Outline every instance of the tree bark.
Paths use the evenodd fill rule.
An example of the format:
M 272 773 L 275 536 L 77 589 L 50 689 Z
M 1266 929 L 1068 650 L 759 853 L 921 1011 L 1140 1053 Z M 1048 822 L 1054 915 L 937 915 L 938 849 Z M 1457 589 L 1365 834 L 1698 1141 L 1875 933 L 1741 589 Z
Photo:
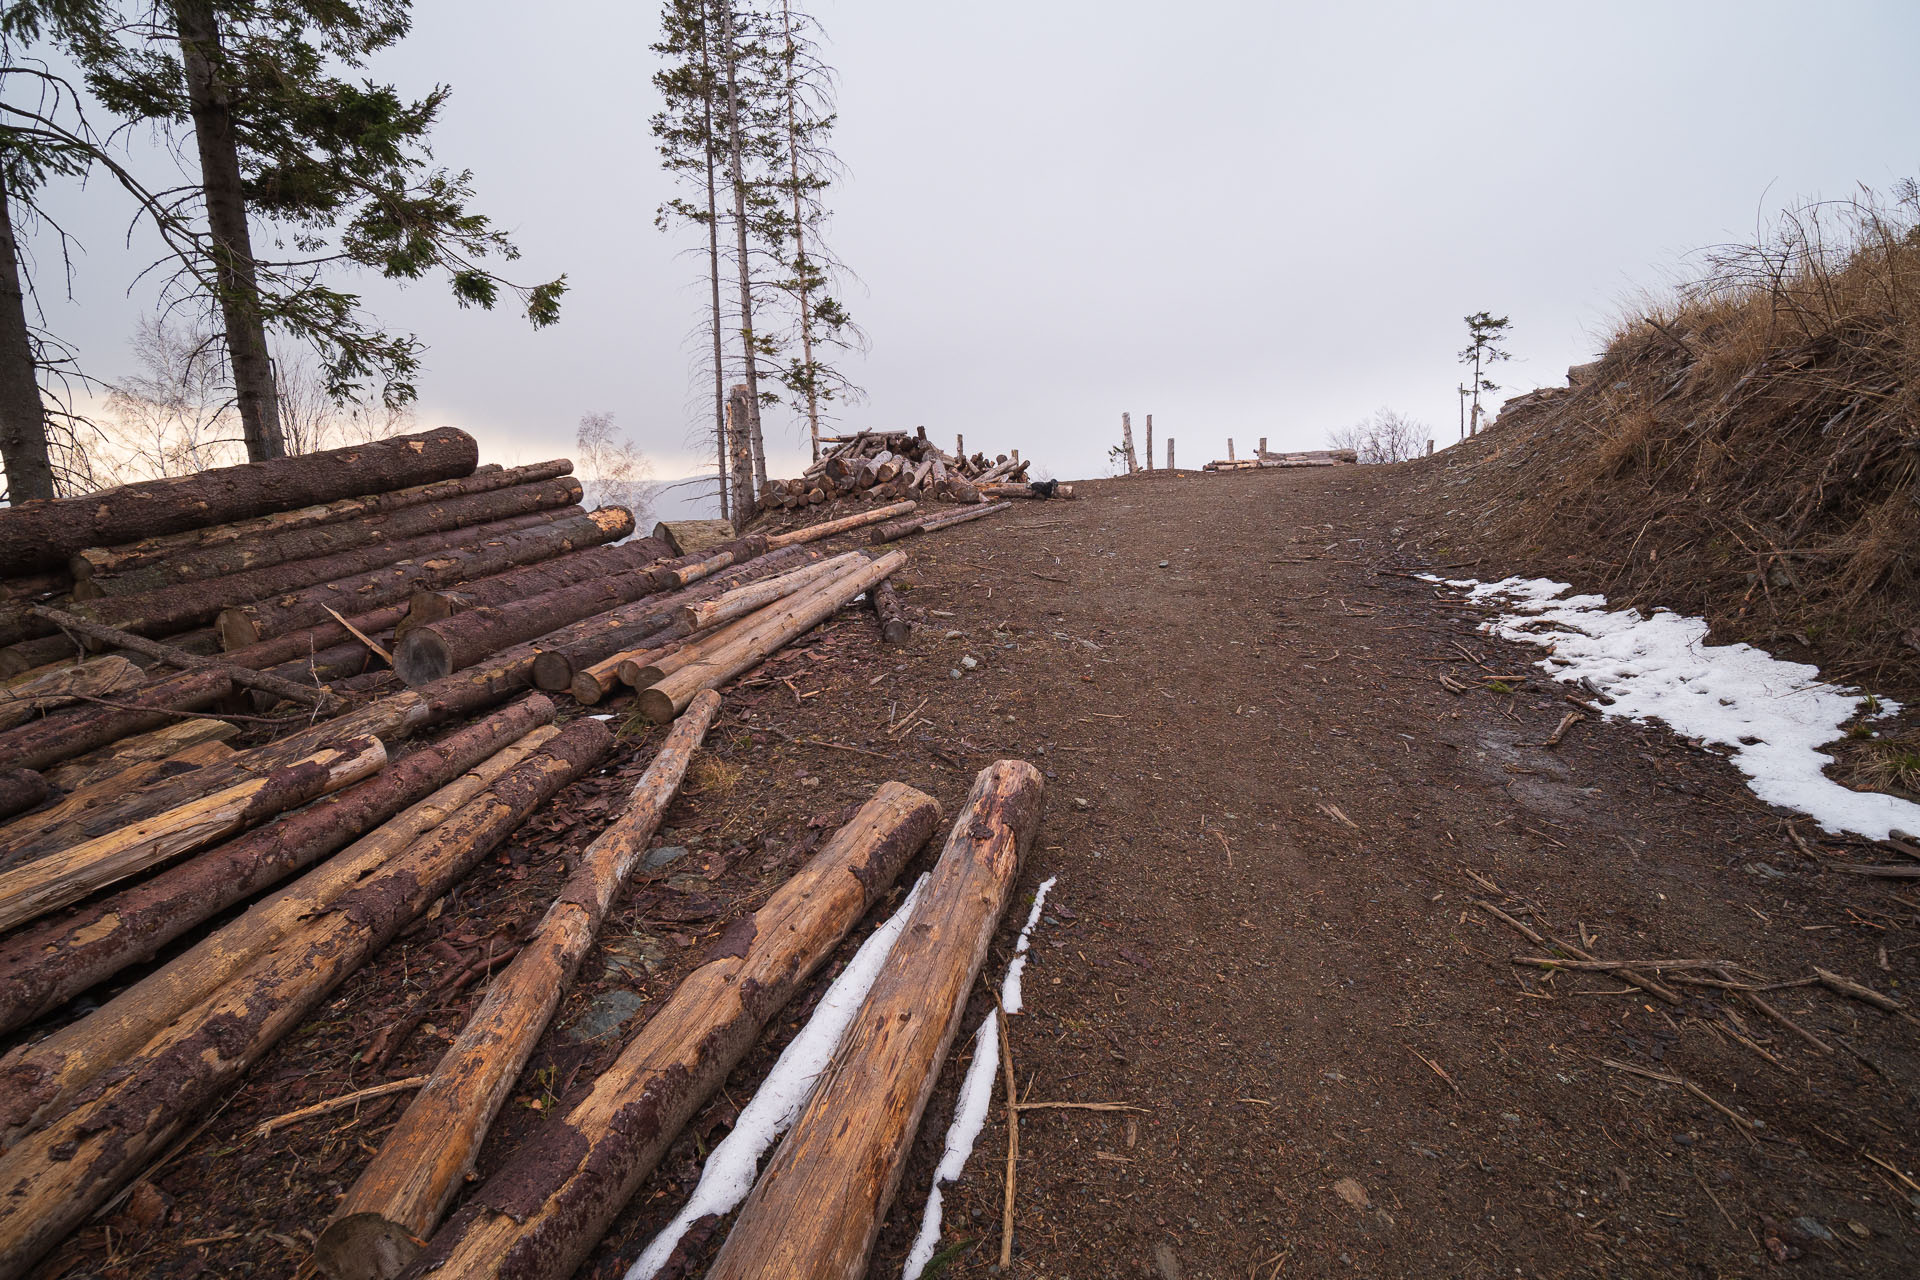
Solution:
M 0 1202 L 0 1274 L 19 1275 L 134 1176 L 200 1113 L 365 961 L 464 876 L 540 804 L 597 762 L 611 746 L 612 735 L 599 721 L 580 719 L 395 860 L 340 898 L 203 1004 L 146 1045 L 94 1096 L 0 1155 L 0 1182 L 9 1192 Z
M 571 461 L 560 459 L 511 469 L 489 464 L 461 477 L 273 512 L 260 516 L 155 536 L 120 545 L 82 548 L 70 556 L 69 567 L 76 581 L 125 573 L 174 557 L 347 521 L 377 518 L 424 504 L 435 504 L 551 480 L 571 472 Z
M 0 862 L 40 857 L 136 823 L 230 785 L 264 775 L 326 747 L 370 735 L 391 743 L 397 742 L 425 722 L 427 706 L 416 694 L 401 693 L 246 751 L 180 776 L 167 776 L 141 788 L 127 787 L 105 800 L 61 820 L 37 822 L 32 830 L 0 829 Z M 188 673 L 198 678 L 208 673 Z
M 286 452 L 245 203 L 232 108 L 232 88 L 226 81 L 214 0 L 171 0 L 182 54 L 190 115 L 194 124 L 210 237 L 216 296 L 223 320 L 236 401 L 250 462 L 284 457 Z
M 107 744 L 125 736 L 150 730 L 186 717 L 174 713 L 204 709 L 232 694 L 232 681 L 223 672 L 200 670 L 164 678 L 113 700 L 116 705 L 88 705 L 67 710 L 0 733 L 0 768 L 23 767 L 40 769 Z
M 474 1280 L 511 1275 L 520 1280 L 560 1280 L 573 1272 L 674 1140 L 680 1129 L 753 1045 L 766 1021 L 787 1002 L 864 915 L 931 835 L 940 817 L 931 796 L 889 781 L 760 910 L 730 927 L 704 964 L 687 977 L 574 1108 L 538 1132 L 435 1234 L 413 1272 L 443 1280 Z
M 45 775 L 51 784 L 69 793 L 115 774 L 137 763 L 169 758 L 186 749 L 210 741 L 223 741 L 240 732 L 239 724 L 213 719 L 180 719 L 145 734 L 132 736 L 49 769 Z
M 316 1262 L 335 1280 L 393 1280 L 419 1251 L 415 1241 L 430 1236 L 474 1163 L 484 1138 L 600 930 L 608 910 L 659 827 L 721 702 L 717 693 L 698 699 L 671 731 L 628 798 L 627 807 L 585 849 L 549 909 L 511 964 L 489 984 L 485 997 L 339 1206 L 315 1245 Z
M 141 760 L 118 769 L 109 776 L 95 778 L 73 788 L 55 802 L 31 814 L 27 820 L 0 827 L 0 838 L 10 844 L 33 839 L 79 820 L 102 806 L 116 803 L 132 792 L 228 759 L 237 754 L 223 742 L 203 741 L 183 748 L 166 758 Z M 24 861 L 9 850 L 0 852 L 0 868 Z M 43 847 L 38 852 L 55 852 L 61 846 Z
M 911 636 L 911 624 L 906 618 L 897 592 L 890 580 L 875 584 L 868 594 L 881 628 L 882 639 L 887 643 L 896 645 L 904 643 Z
M 396 630 L 401 636 L 419 626 L 453 616 L 470 609 L 497 606 L 604 576 L 621 574 L 651 566 L 675 554 L 667 543 L 656 536 L 629 540 L 618 545 L 599 546 L 470 581 L 442 591 L 417 591 L 411 596 L 404 617 Z
M 21 768 L 0 771 L 0 821 L 4 821 L 34 808 L 44 802 L 52 792 L 46 779 L 35 771 Z
M 1005 500 L 957 511 L 917 517 L 911 519 L 891 522 L 876 527 L 871 536 L 872 544 L 881 544 L 917 534 L 933 531 L 983 517 L 1008 508 L 1011 504 Z
M 723 645 L 705 644 L 695 659 L 639 694 L 638 705 L 643 715 L 657 723 L 665 723 L 679 714 L 698 691 L 719 686 L 753 667 L 794 638 L 828 618 L 852 598 L 887 577 L 906 560 L 904 553 L 892 552 L 869 564 L 761 610 L 759 625 Z
M 740 1210 L 733 1228 L 707 1272 L 707 1280 L 781 1277 L 785 1280 L 856 1280 L 865 1274 L 872 1247 L 895 1194 L 918 1125 L 1042 816 L 1045 779 L 1027 762 L 1002 760 L 982 771 L 893 950 L 815 1090 Z
M 552 701 L 534 694 L 466 728 L 410 751 L 376 776 L 71 913 L 0 940 L 0 1032 L 31 1021 L 132 964 L 143 961 L 198 924 L 338 851 L 376 828 L 384 833 L 375 844 L 384 857 L 402 833 L 422 834 L 421 822 L 435 813 L 445 814 L 451 797 L 438 794 L 459 776 L 500 756 L 484 775 L 495 776 L 519 757 L 500 754 L 552 718 Z M 133 1009 L 145 1010 L 134 1028 L 114 1043 L 123 1056 L 139 1046 L 125 1039 L 151 1034 L 156 1016 L 162 1025 L 181 1012 L 180 982 L 149 977 L 138 985 L 86 1019 L 89 1038 Z M 272 906 L 253 914 L 254 925 L 223 930 L 216 950 L 228 965 L 246 937 L 258 938 L 257 921 L 280 910 Z M 388 832 L 381 824 L 432 795 L 435 807 Z M 179 974 L 218 972 L 203 944 L 179 969 Z M 477 779 L 453 793 L 461 804 L 484 784 Z M 361 867 L 369 851 L 362 841 L 347 860 Z M 300 896 L 310 904 L 323 893 L 303 881 Z M 337 869 L 324 879 L 326 884 L 351 884 Z M 64 1059 L 67 1049 L 55 1043 L 48 1052 Z M 161 990 L 175 993 L 155 1005 Z
M 470 578 L 488 576 L 518 565 L 546 560 L 564 553 L 617 540 L 632 532 L 632 515 L 621 508 L 602 508 L 578 517 L 511 532 L 480 543 L 452 533 L 441 551 L 391 563 L 361 575 L 316 583 L 282 595 L 222 609 L 215 624 L 228 648 L 243 648 L 290 630 L 317 624 L 327 618 L 329 608 L 345 616 L 406 598 L 416 590 L 433 588 Z
M 134 484 L 89 495 L 0 511 L 0 562 L 20 571 L 61 566 L 81 548 L 111 546 L 216 523 L 242 520 L 272 512 L 429 483 L 473 472 L 478 446 L 466 432 L 444 427 L 427 432 L 307 455 L 246 464 Z
M 742 384 L 734 387 L 730 393 L 727 404 L 730 437 L 734 451 L 732 463 L 732 524 L 736 530 L 743 530 L 757 513 L 756 486 L 754 482 L 753 434 L 757 429 L 757 407 L 751 399 L 748 385 Z
M 4 466 L 7 500 L 13 507 L 34 499 L 52 500 L 55 495 L 45 408 L 38 382 L 33 339 L 25 311 L 24 294 L 15 229 L 11 214 L 11 192 L 4 172 L 0 170 L 0 466 Z
M 386 763 L 385 749 L 377 738 L 366 737 L 320 751 L 260 778 L 247 780 L 137 823 L 0 874 L 0 933 L 165 861 L 199 849 L 378 772 Z
M 769 548 L 777 548 L 820 540 L 844 532 L 898 517 L 903 518 L 915 512 L 917 504 L 909 499 L 783 533 L 768 536 Z
M 276 668 L 345 643 L 354 638 L 342 622 L 329 617 L 327 621 L 289 631 L 266 640 L 221 652 L 225 661 L 259 670 Z M 392 604 L 357 615 L 345 615 L 345 620 L 364 635 L 378 635 L 392 630 L 405 616 L 407 605 Z
M 531 518 L 537 521 L 541 513 L 577 505 L 583 493 L 579 481 L 569 477 L 459 497 L 445 502 L 414 505 L 390 514 L 337 522 L 184 552 L 112 576 L 92 573 L 75 598 L 124 596 L 270 568 L 321 560 L 371 547 L 400 547 L 425 536 Z

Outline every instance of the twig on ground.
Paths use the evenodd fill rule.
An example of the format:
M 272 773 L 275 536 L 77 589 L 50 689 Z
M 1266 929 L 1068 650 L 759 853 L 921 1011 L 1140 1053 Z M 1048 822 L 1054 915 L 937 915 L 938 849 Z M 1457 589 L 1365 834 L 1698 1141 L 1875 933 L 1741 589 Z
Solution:
M 420 1087 L 430 1078 L 425 1075 L 419 1075 L 371 1086 L 313 1104 L 265 1121 L 254 1128 L 255 1137 L 266 1137 L 276 1129 L 351 1106 L 361 1102 Z

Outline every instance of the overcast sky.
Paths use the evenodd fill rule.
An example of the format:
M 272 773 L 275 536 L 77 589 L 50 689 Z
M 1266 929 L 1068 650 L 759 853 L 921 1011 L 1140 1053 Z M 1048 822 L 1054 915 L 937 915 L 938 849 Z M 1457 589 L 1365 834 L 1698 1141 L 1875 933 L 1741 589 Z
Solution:
M 1190 467 L 1265 435 L 1275 447 L 1323 447 L 1327 431 L 1388 405 L 1432 425 L 1442 445 L 1455 438 L 1464 314 L 1510 314 L 1515 361 L 1494 374 L 1511 391 L 1563 381 L 1566 365 L 1590 358 L 1623 303 L 1683 271 L 1688 250 L 1744 235 L 1783 201 L 1885 187 L 1920 170 L 1920 6 L 1908 3 L 1411 4 L 894 3 L 814 0 L 840 80 L 838 148 L 850 175 L 833 196 L 832 242 L 861 278 L 846 300 L 872 342 L 849 370 L 869 398 L 845 414 L 852 426 L 914 426 L 994 452 L 1016 447 L 1060 477 L 1103 474 L 1122 410 L 1148 414 Z M 688 236 L 654 230 L 653 210 L 670 192 L 649 138 L 657 15 L 649 5 L 416 0 L 413 34 L 372 68 L 415 94 L 442 80 L 455 89 L 435 139 L 441 162 L 475 170 L 481 204 L 522 246 L 524 279 L 570 276 L 562 323 L 536 335 L 514 314 L 459 312 L 440 286 L 361 282 L 378 316 L 429 343 L 417 417 L 473 430 L 487 459 L 510 463 L 566 453 L 581 413 L 610 410 L 671 478 L 695 465 L 687 434 L 701 412 L 687 357 L 703 298 Z M 66 303 L 46 244 L 38 252 L 48 321 L 99 374 L 128 370 L 127 340 L 152 291 L 126 283 L 148 254 L 121 248 L 127 212 L 109 185 L 52 192 L 50 203 L 87 244 Z M 792 416 L 768 419 L 776 473 L 793 474 L 804 451 Z

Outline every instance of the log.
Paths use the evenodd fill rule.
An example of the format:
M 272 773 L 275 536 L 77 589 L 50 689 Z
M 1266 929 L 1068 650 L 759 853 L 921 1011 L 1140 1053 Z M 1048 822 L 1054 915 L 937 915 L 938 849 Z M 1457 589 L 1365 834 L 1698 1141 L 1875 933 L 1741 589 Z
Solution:
M 528 516 L 579 503 L 583 494 L 579 481 L 569 476 L 411 506 L 379 516 L 350 519 L 187 551 L 117 573 L 92 572 L 75 598 L 128 595 L 306 560 L 324 558 L 372 546 L 401 543 L 432 534 Z
M 13 728 L 49 711 L 67 706 L 84 697 L 113 697 L 145 683 L 146 673 L 127 659 L 108 656 L 11 678 L 0 691 L 0 730 Z
M 34 612 L 64 630 L 87 639 L 138 653 L 180 670 L 209 670 L 221 672 L 235 685 L 259 690 L 277 697 L 324 711 L 330 708 L 334 700 L 326 690 L 299 684 L 274 674 L 190 654 L 168 645 L 97 624 L 47 606 L 34 606 Z
M 231 722 L 213 719 L 184 719 L 173 721 L 150 732 L 129 737 L 51 768 L 46 773 L 47 780 L 64 791 L 71 792 L 144 761 L 163 760 L 199 743 L 229 739 L 239 732 L 240 726 Z
M 125 736 L 150 730 L 186 717 L 175 713 L 201 710 L 231 695 L 233 682 L 222 672 L 200 670 L 181 673 L 146 685 L 112 700 L 116 705 L 88 705 L 69 709 L 0 733 L 0 768 L 22 767 L 40 769 L 107 744 Z
M 0 510 L 0 562 L 16 572 L 60 566 L 82 548 L 115 545 L 204 525 L 243 519 L 281 510 L 467 475 L 477 464 L 477 443 L 464 432 L 444 426 L 431 431 L 317 453 L 287 457 L 132 484 L 74 498 L 27 502 Z
M 980 772 L 940 856 L 885 965 L 809 1099 L 740 1210 L 732 1230 L 706 1273 L 707 1279 L 858 1280 L 866 1271 L 869 1256 L 898 1186 L 918 1125 L 1042 816 L 1045 779 L 1024 761 L 1002 760 Z
M 140 761 L 79 786 L 53 803 L 30 814 L 19 821 L 0 826 L 0 839 L 7 847 L 0 850 L 0 868 L 27 860 L 25 855 L 12 852 L 12 846 L 30 842 L 33 856 L 59 849 L 61 839 L 52 834 L 84 820 L 101 807 L 120 803 L 133 791 L 231 758 L 236 753 L 222 742 L 209 741 L 191 745 L 164 759 Z
M 967 504 L 977 504 L 984 501 L 976 486 L 968 479 L 955 474 L 949 476 L 943 487 L 946 496 L 956 503 Z
M 776 576 L 734 588 L 711 600 L 683 606 L 678 612 L 678 619 L 688 625 L 690 631 L 706 629 L 742 617 L 767 604 L 785 597 L 826 575 L 851 566 L 857 560 L 866 559 L 857 552 L 848 552 L 829 559 L 815 562 Z
M 263 777 L 242 782 L 125 828 L 0 873 L 0 931 L 10 929 L 160 863 L 201 848 L 378 772 L 387 763 L 384 745 L 375 737 L 366 737 L 323 749 Z
M 856 553 L 850 558 L 837 556 L 834 568 L 795 585 L 740 617 L 700 631 L 699 638 L 674 646 L 672 650 L 644 664 L 636 661 L 622 667 L 623 679 L 631 688 L 643 689 L 655 684 L 686 666 L 748 637 L 765 626 L 772 615 L 768 611 L 772 606 L 796 596 L 811 594 L 828 588 L 835 582 L 861 571 L 871 562 Z M 688 620 L 684 609 L 681 614 L 683 624 Z
M 632 530 L 632 515 L 621 508 L 601 508 L 593 512 L 492 538 L 482 543 L 460 542 L 432 555 L 395 562 L 365 574 L 315 584 L 272 598 L 221 609 L 215 624 L 228 649 L 245 647 L 276 635 L 325 620 L 330 609 L 346 617 L 404 599 L 416 590 L 441 586 L 625 537 Z
M 467 610 L 442 620 L 413 627 L 400 640 L 394 654 L 394 669 L 407 685 L 418 687 L 446 677 L 506 648 L 550 633 L 586 617 L 594 616 L 657 592 L 650 574 L 637 571 L 591 580 L 497 606 Z
M 1011 503 L 1000 501 L 975 507 L 965 511 L 941 513 L 886 523 L 876 527 L 871 536 L 871 542 L 876 545 L 970 521 L 1008 508 Z
M 696 657 L 639 694 L 638 705 L 643 715 L 657 723 L 665 723 L 680 713 L 699 690 L 716 688 L 753 667 L 794 638 L 827 619 L 848 601 L 890 575 L 906 558 L 903 552 L 891 552 L 861 568 L 835 577 L 768 606 L 744 622 L 758 619 L 756 626 L 716 646 L 711 640 L 700 647 Z
M 574 674 L 569 689 L 575 699 L 585 705 L 595 705 L 620 686 L 624 669 L 630 664 L 645 665 L 693 632 L 683 623 L 676 623 L 650 637 L 648 648 L 621 651 L 588 666 Z M 537 684 L 538 661 L 536 657 L 535 667 Z
M 333 1280 L 393 1280 L 419 1251 L 416 1242 L 430 1235 L 475 1163 L 481 1144 L 598 933 L 609 908 L 648 849 L 721 702 L 718 694 L 703 694 L 675 726 L 629 796 L 626 808 L 589 844 L 543 918 L 510 965 L 489 984 L 485 997 L 339 1206 L 315 1245 L 315 1261 Z
M 562 1280 L 580 1264 L 692 1115 L 752 1046 L 762 1028 L 830 954 L 932 834 L 940 815 L 931 796 L 890 781 L 755 913 L 729 928 L 704 964 L 689 975 L 577 1104 L 522 1145 L 434 1236 L 410 1273 L 445 1280 L 511 1276 L 523 1280 Z
M 671 547 L 655 538 L 643 538 L 612 545 L 597 546 L 466 582 L 446 590 L 414 592 L 410 598 L 403 621 L 396 627 L 399 634 L 469 609 L 500 605 L 592 579 L 645 569 L 672 556 Z
M 731 523 L 725 519 L 706 520 L 664 521 L 657 523 L 652 532 L 653 538 L 667 545 L 674 556 L 684 556 L 719 546 L 731 541 L 737 536 Z
M 195 926 L 343 848 L 448 785 L 462 773 L 500 757 L 487 776 L 496 776 L 518 757 L 501 754 L 552 718 L 553 703 L 535 694 L 465 728 L 404 754 L 379 774 L 69 914 L 0 940 L 0 1033 L 38 1017 L 132 964 L 142 961 Z M 238 945 L 231 935 L 219 947 L 231 958 Z M 176 998 L 167 1007 L 170 1018 L 182 1011 Z M 482 785 L 474 782 L 460 796 L 461 803 Z M 448 811 L 448 800 L 435 796 L 441 812 Z M 388 848 L 399 831 L 384 836 Z M 89 1018 L 98 1027 L 110 1019 Z
M 770 536 L 767 540 L 769 548 L 774 549 L 819 540 L 842 532 L 906 515 L 914 511 L 917 505 L 912 501 L 902 501 L 775 535 Z
M 379 635 L 393 630 L 406 613 L 406 604 L 392 604 L 338 620 L 329 615 L 326 621 L 289 631 L 262 641 L 227 650 L 223 653 L 224 661 L 256 669 L 269 669 L 313 655 L 353 639 L 350 627 L 366 635 Z
M 352 519 L 373 517 L 425 503 L 435 503 L 551 479 L 572 471 L 571 461 L 560 459 L 507 470 L 489 463 L 466 476 L 274 512 L 244 520 L 200 526 L 119 545 L 87 547 L 75 552 L 68 565 L 75 580 L 121 573 L 177 555 Z
M 40 774 L 30 769 L 14 768 L 0 772 L 0 822 L 35 808 L 51 795 L 50 783 Z
M 911 624 L 906 618 L 897 592 L 890 581 L 882 581 L 871 588 L 868 595 L 880 625 L 883 641 L 889 644 L 902 644 L 911 636 Z
M 0 861 L 38 857 L 105 834 L 205 796 L 230 785 L 260 777 L 326 747 L 364 736 L 373 736 L 392 744 L 427 722 L 429 708 L 416 694 L 402 693 L 332 719 L 315 724 L 212 765 L 208 765 L 137 788 L 123 787 L 106 800 L 62 821 L 45 818 L 32 830 L 0 829 Z
M 599 760 L 611 746 L 611 734 L 600 722 L 585 718 L 574 723 L 379 872 L 345 894 L 184 1018 L 167 1027 L 85 1101 L 0 1155 L 0 1274 L 18 1275 L 113 1195 L 347 977 L 466 874 L 540 804 Z

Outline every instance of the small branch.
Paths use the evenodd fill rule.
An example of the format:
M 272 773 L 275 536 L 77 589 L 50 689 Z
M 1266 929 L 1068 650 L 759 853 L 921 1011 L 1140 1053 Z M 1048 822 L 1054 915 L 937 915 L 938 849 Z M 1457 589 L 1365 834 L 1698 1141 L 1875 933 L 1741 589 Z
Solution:
M 396 1081 L 391 1081 L 358 1090 L 310 1105 L 263 1122 L 254 1129 L 254 1137 L 269 1136 L 274 1130 L 316 1116 L 343 1109 L 361 1102 L 420 1087 L 426 1083 L 430 1076 L 420 1075 Z
M 320 710 L 330 709 L 337 700 L 329 689 L 311 688 L 265 672 L 201 657 L 153 640 L 83 619 L 50 606 L 32 606 L 29 611 L 68 632 L 113 647 L 126 649 L 180 670 L 216 670 L 237 684 L 257 689 Z

